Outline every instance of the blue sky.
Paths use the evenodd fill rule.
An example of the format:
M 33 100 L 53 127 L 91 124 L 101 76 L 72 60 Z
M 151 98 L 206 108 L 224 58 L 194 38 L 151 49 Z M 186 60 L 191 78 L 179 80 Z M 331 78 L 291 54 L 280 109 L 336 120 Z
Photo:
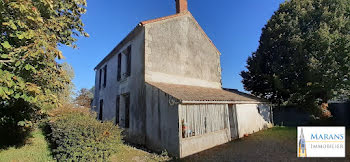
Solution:
M 261 30 L 278 7 L 285 0 L 223 0 L 219 1 L 207 0 L 188 0 L 189 10 L 222 54 L 221 56 L 222 76 L 223 87 L 228 88 L 235 88 L 240 90 L 244 90 L 240 73 L 245 67 L 248 56 L 257 49 L 259 39 L 261 34 Z M 72 49 L 68 47 L 60 47 L 66 59 L 59 62 L 67 62 L 73 66 L 75 73 L 75 77 L 73 81 L 77 90 L 81 88 L 90 88 L 94 85 L 95 73 L 93 69 L 138 23 L 142 21 L 175 14 L 175 0 L 87 0 L 87 13 L 82 17 L 86 31 L 90 34 L 89 38 L 80 37 L 77 43 L 79 49 Z

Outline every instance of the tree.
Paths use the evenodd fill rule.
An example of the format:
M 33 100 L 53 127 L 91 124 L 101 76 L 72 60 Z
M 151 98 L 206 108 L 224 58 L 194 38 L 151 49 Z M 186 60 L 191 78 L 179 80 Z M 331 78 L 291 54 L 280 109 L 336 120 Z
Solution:
M 64 86 L 65 87 L 58 95 L 58 102 L 64 104 L 68 104 L 73 103 L 73 98 L 75 86 L 71 80 L 73 80 L 75 76 L 74 70 L 72 66 L 69 64 L 65 62 L 61 64 L 60 65 L 60 66 L 63 71 L 67 77 L 70 81 L 71 82 L 66 82 Z
M 245 89 L 260 97 L 266 98 L 275 103 L 283 104 L 299 104 L 310 110 L 312 110 L 331 99 L 340 95 L 350 95 L 350 16 L 350 1 L 346 0 L 290 0 L 280 5 L 279 9 L 274 14 L 262 30 L 258 48 L 247 61 L 247 71 L 242 71 L 243 82 Z
M 65 85 L 71 81 L 56 60 L 63 58 L 62 52 L 57 48 L 61 45 L 66 45 L 75 48 L 76 46 L 74 43 L 79 35 L 88 36 L 84 31 L 82 22 L 80 18 L 83 13 L 85 13 L 86 0 L 2 0 L 0 2 L 0 33 L 0 100 L 0 128 L 9 128 L 12 126 L 30 126 L 32 120 L 37 117 L 44 111 L 50 108 L 55 107 L 59 104 L 58 98 L 58 94 L 65 89 Z
M 94 87 L 89 90 L 85 88 L 81 88 L 83 89 L 79 90 L 78 95 L 75 100 L 76 104 L 80 105 L 78 106 L 82 106 L 88 108 L 92 107 L 91 106 L 91 103 L 93 99 L 93 93 L 90 91 L 95 88 Z

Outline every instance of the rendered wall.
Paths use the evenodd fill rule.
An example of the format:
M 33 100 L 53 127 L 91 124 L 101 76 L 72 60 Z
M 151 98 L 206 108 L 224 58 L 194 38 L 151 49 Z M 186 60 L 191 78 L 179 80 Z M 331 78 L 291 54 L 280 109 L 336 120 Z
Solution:
M 105 89 L 102 84 L 100 89 L 98 89 L 99 73 L 99 69 L 96 70 L 96 78 L 95 85 L 96 89 L 94 102 L 96 107 L 95 111 L 99 112 L 100 105 L 99 104 L 99 100 L 104 99 L 103 120 L 115 120 L 117 95 L 120 95 L 126 93 L 130 93 L 130 127 L 127 131 L 129 136 L 127 137 L 134 140 L 132 142 L 143 144 L 144 143 L 145 121 L 145 109 L 144 72 L 144 31 L 142 28 L 131 33 L 132 37 L 122 41 L 123 46 L 119 50 L 115 51 L 114 55 L 99 68 L 103 68 L 107 64 L 107 83 Z M 126 49 L 130 44 L 132 48 L 131 51 L 131 75 L 125 79 L 118 81 L 117 80 L 118 58 L 118 54 Z M 123 103 L 121 101 L 119 111 L 119 124 L 123 127 L 125 120 L 125 112 L 123 108 Z M 104 75 L 101 80 L 103 82 Z
M 162 151 L 166 150 L 170 155 L 179 157 L 179 136 L 178 131 L 179 133 L 178 124 L 178 104 L 169 105 L 169 100 L 175 99 L 169 95 L 150 85 L 146 84 L 146 128 L 146 143 L 147 147 L 152 149 L 156 151 Z
M 198 26 L 197 22 L 193 19 L 191 15 L 187 14 L 182 16 L 145 25 L 145 77 L 146 81 L 160 82 L 200 86 L 206 87 L 221 88 L 221 78 L 220 55 Z
M 270 107 L 268 106 L 262 106 L 259 108 L 264 110 L 259 110 L 264 113 L 260 114 L 258 109 L 259 104 L 237 104 L 236 107 L 237 118 L 238 126 L 238 133 L 240 138 L 244 136 L 244 134 L 252 134 L 252 133 L 260 131 L 260 130 L 268 128 L 272 126 L 270 120 L 266 120 L 264 119 L 264 115 L 267 110 L 264 109 L 270 109 Z

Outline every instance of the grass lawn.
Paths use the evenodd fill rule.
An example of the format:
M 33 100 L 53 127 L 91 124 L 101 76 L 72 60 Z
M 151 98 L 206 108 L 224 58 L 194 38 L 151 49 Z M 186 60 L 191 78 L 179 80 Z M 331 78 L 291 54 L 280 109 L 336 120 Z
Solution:
M 122 150 L 118 152 L 118 153 L 111 157 L 111 161 L 123 161 L 127 162 L 131 161 L 140 162 L 153 162 L 164 161 L 168 161 L 169 159 L 169 157 L 165 156 L 161 156 L 157 154 L 153 154 L 127 145 L 124 145 L 120 148 L 122 148 Z
M 30 137 L 25 145 L 19 148 L 13 147 L 8 148 L 4 150 L 0 150 L 0 162 L 48 162 L 55 161 L 52 156 L 47 142 L 43 133 L 40 129 L 37 129 L 32 132 Z M 111 161 L 131 161 L 140 162 L 138 161 L 147 162 L 165 161 L 169 159 L 164 156 L 160 156 L 156 154 L 149 153 L 145 151 L 126 145 L 122 145 L 121 149 L 118 153 L 111 157 Z
M 8 161 L 15 162 L 41 162 L 54 161 L 51 155 L 51 153 L 48 144 L 45 139 L 45 137 L 40 129 L 37 129 L 32 132 L 31 133 L 30 137 L 27 141 L 25 145 L 19 148 L 13 147 L 8 148 L 4 150 L 0 150 L 0 162 L 10 162 Z
M 213 148 L 190 156 L 180 160 L 181 161 L 248 161 L 350 161 L 350 130 L 347 128 L 346 137 L 346 158 L 311 158 L 301 159 L 296 157 L 297 143 L 297 134 L 296 127 L 275 127 L 273 128 L 255 133 L 247 137 L 236 140 L 230 142 Z

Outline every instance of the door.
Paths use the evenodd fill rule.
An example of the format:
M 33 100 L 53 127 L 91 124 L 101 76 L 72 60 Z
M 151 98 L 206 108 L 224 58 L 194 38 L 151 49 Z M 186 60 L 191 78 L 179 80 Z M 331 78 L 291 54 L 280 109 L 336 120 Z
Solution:
M 232 139 L 237 139 L 239 138 L 238 133 L 238 127 L 237 118 L 236 109 L 236 105 L 230 104 L 228 105 L 229 113 L 229 119 L 230 125 L 231 139 L 234 140 Z

